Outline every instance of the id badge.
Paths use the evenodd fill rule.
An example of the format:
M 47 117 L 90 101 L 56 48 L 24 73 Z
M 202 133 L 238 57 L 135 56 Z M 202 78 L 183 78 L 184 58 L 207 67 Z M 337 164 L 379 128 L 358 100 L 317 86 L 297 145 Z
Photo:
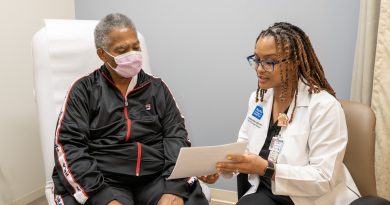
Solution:
M 269 153 L 268 160 L 269 160 L 275 163 L 276 163 L 278 156 L 282 149 L 284 144 L 284 142 L 281 136 L 282 135 L 277 135 L 272 138 L 269 149 L 270 151 L 270 155 Z

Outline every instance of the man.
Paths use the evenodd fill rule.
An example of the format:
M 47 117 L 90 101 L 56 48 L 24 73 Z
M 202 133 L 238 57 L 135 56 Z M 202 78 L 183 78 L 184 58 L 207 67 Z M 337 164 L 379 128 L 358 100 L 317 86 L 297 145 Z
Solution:
M 197 181 L 189 185 L 188 179 L 172 180 L 166 180 L 174 167 L 180 148 L 190 146 L 183 118 L 166 84 L 160 79 L 144 73 L 142 69 L 142 56 L 135 26 L 124 14 L 109 14 L 102 19 L 95 28 L 95 42 L 98 56 L 104 63 L 101 67 L 90 74 L 75 81 L 72 85 L 65 99 L 63 107 L 58 120 L 55 143 L 55 167 L 53 174 L 55 200 L 57 204 L 125 205 L 140 204 L 178 205 L 185 204 L 208 204 Z

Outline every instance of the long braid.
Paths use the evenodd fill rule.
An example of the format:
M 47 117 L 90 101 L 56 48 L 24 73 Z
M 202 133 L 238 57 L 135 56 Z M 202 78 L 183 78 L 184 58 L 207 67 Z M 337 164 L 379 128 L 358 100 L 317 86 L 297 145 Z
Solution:
M 256 92 L 256 99 L 255 97 L 256 101 L 255 99 L 256 103 L 259 101 L 259 97 L 260 87 L 259 84 Z
M 296 107 L 296 102 L 298 94 L 298 84 L 299 78 L 304 78 L 306 82 L 305 82 L 309 87 L 309 94 L 321 92 L 319 90 L 324 90 L 336 97 L 336 94 L 325 77 L 325 74 L 322 66 L 313 48 L 309 38 L 305 33 L 305 32 L 298 27 L 285 22 L 275 23 L 275 24 L 267 29 L 262 31 L 257 38 L 256 42 L 263 37 L 269 36 L 274 38 L 277 48 L 278 57 L 289 55 L 289 57 L 286 63 L 288 64 L 292 63 L 296 66 L 292 68 L 294 72 L 288 72 L 287 69 L 280 69 L 280 72 L 282 84 L 282 93 L 280 97 L 282 101 L 287 91 L 287 84 L 290 80 L 292 82 L 291 93 L 291 97 L 294 97 L 294 105 L 290 121 L 292 121 Z M 260 94 L 260 99 L 262 102 L 266 90 L 258 87 L 256 97 L 256 103 Z M 288 73 L 293 74 L 290 77 Z
M 311 47 L 311 44 L 307 44 L 307 40 L 309 40 L 302 30 L 299 29 L 298 31 L 294 30 L 292 25 L 289 26 L 288 24 L 284 23 L 279 26 L 292 34 L 292 35 L 296 36 L 298 47 L 299 56 L 300 56 L 299 60 L 301 63 L 302 68 L 301 66 L 302 73 L 304 77 L 308 82 L 310 86 L 309 92 L 312 93 L 313 91 L 316 93 L 320 91 L 319 87 L 322 86 L 311 76 L 316 76 L 316 70 L 312 69 L 312 68 L 314 64 L 316 68 L 319 64 L 318 59 L 315 59 L 318 61 L 314 63 L 312 55 L 310 55 L 310 51 L 307 50 L 308 47 Z
M 313 48 L 310 40 L 308 36 L 301 29 L 296 26 L 290 24 L 293 29 L 300 35 L 302 36 L 304 44 L 305 44 L 305 52 L 309 54 L 309 59 L 311 60 L 310 64 L 311 66 L 312 74 L 313 75 L 309 76 L 307 76 L 312 78 L 319 88 L 317 89 L 323 89 L 325 90 L 332 95 L 336 97 L 335 93 L 333 89 L 330 85 L 325 77 L 325 74 L 322 66 Z M 315 88 L 316 87 L 308 85 L 310 86 L 312 90 L 315 90 Z
M 260 96 L 260 101 L 263 102 L 264 96 L 264 94 L 268 91 L 265 89 L 261 89 L 258 85 L 258 88 L 256 92 L 256 104 L 259 100 L 259 94 Z

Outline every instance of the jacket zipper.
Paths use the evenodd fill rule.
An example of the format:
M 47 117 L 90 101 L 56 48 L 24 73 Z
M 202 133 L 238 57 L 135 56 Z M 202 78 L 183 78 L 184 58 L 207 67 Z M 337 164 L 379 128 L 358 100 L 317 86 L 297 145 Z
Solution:
M 124 96 L 125 102 L 125 106 L 124 110 L 125 118 L 127 122 L 127 131 L 125 139 L 126 143 L 130 138 L 131 132 L 131 121 L 128 116 L 128 105 L 127 96 L 131 93 L 140 89 L 141 89 L 150 83 L 151 82 L 148 82 L 143 85 L 136 88 L 135 88 L 129 92 Z M 117 89 L 119 90 L 118 87 Z
M 125 113 L 128 127 L 127 125 L 126 143 L 129 140 L 131 132 L 131 121 L 128 117 L 128 105 L 127 96 L 131 93 L 143 88 L 144 87 L 150 83 L 151 82 L 148 82 L 143 85 L 136 88 L 127 93 L 125 97 Z M 137 154 L 136 171 L 136 176 L 139 176 L 140 174 L 140 169 L 142 153 L 142 148 L 141 143 L 137 142 Z
M 125 117 L 127 124 L 127 130 L 125 140 L 127 142 L 129 140 L 131 132 L 131 121 L 128 116 L 128 106 L 127 95 L 125 98 L 125 102 L 124 111 Z
M 131 132 L 131 121 L 128 116 L 128 106 L 127 95 L 131 93 L 141 89 L 150 83 L 151 81 L 148 82 L 144 83 L 143 85 L 133 89 L 124 96 L 122 94 L 122 97 L 124 97 L 125 104 L 124 102 L 124 113 L 127 124 L 127 130 L 125 138 L 126 143 L 130 138 Z M 139 176 L 140 172 L 141 159 L 142 149 L 141 143 L 137 142 L 137 153 L 136 172 L 136 176 Z M 102 72 L 103 76 L 121 93 L 119 88 Z
M 137 157 L 136 172 L 136 176 L 139 176 L 140 172 L 141 158 L 142 152 L 142 148 L 141 143 L 137 142 Z

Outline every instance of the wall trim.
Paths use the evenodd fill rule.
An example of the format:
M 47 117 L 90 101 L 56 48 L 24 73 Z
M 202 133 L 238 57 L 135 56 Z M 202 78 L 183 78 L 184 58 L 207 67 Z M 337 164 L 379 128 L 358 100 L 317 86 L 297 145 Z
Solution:
M 25 205 L 45 195 L 44 188 L 45 187 L 42 187 L 38 189 L 16 200 L 8 204 L 9 205 Z
M 236 204 L 237 200 L 237 192 L 228 190 L 220 189 L 210 188 L 211 196 L 211 204 L 214 205 L 232 205 Z M 43 196 L 44 196 L 44 187 L 42 187 L 38 189 L 14 201 L 8 204 L 9 205 L 25 205 Z
M 211 204 L 214 205 L 235 205 L 237 201 L 237 192 L 235 191 L 226 190 L 220 189 L 210 188 L 211 196 Z
M 236 204 L 237 200 L 237 192 L 228 190 L 220 189 L 210 188 L 211 196 L 211 204 L 214 205 L 232 205 Z M 44 196 L 44 187 L 42 187 L 38 189 L 14 201 L 8 204 L 9 205 L 25 205 L 43 196 Z

